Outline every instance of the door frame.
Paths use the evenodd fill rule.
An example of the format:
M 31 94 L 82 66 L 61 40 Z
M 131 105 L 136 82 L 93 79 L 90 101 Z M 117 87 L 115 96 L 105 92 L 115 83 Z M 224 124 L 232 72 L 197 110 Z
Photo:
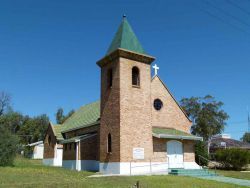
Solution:
M 170 140 L 166 142 L 166 152 L 168 163 L 168 168 L 184 168 L 184 146 L 183 142 L 176 140 Z M 168 144 L 174 143 L 173 142 L 181 144 L 182 154 L 182 163 L 179 163 L 175 165 L 173 165 L 173 162 L 171 165 L 170 160 L 168 149 L 168 147 L 169 149 Z

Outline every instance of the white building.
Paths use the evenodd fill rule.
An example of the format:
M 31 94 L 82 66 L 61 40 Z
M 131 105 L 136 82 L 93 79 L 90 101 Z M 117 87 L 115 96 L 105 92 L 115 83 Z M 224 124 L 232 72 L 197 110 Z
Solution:
M 32 150 L 31 158 L 34 159 L 43 159 L 44 146 L 43 141 L 40 141 L 26 145 L 29 147 L 30 147 L 34 148 Z

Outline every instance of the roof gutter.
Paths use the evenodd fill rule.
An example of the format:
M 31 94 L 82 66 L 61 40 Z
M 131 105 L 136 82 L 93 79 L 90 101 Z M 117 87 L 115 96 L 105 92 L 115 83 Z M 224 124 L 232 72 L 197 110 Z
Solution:
M 67 140 L 63 140 L 59 142 L 62 144 L 71 143 L 80 142 L 81 141 L 89 138 L 97 135 L 96 132 L 95 134 L 85 135 L 80 136 L 75 138 L 70 139 L 70 138 Z
M 100 124 L 100 121 L 96 121 L 96 122 L 90 124 L 84 125 L 78 127 L 70 128 L 72 129 L 67 129 L 63 131 L 60 132 L 63 133 L 64 133 L 76 130 L 82 128 L 84 128 L 96 125 Z
M 202 137 L 192 136 L 185 136 L 175 135 L 161 134 L 157 134 L 153 133 L 153 136 L 159 138 L 169 138 L 173 139 L 188 140 L 196 140 L 203 141 L 203 138 Z

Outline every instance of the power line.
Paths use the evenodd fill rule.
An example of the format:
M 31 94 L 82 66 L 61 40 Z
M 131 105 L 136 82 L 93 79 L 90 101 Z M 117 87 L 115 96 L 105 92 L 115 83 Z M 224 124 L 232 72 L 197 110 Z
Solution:
M 207 1 L 205 1 L 205 3 L 218 10 L 219 11 L 220 11 L 226 15 L 234 19 L 240 23 L 245 25 L 249 27 L 250 27 L 250 24 L 249 24 L 243 20 L 242 20 L 230 13 L 229 13 L 223 9 L 216 6 L 212 3 Z
M 247 34 L 250 34 L 249 32 L 229 22 L 228 22 L 224 19 L 223 19 L 220 17 L 214 14 L 207 10 L 205 10 L 201 8 L 195 4 L 192 4 L 201 11 L 205 13 L 211 17 L 216 18 L 214 19 L 218 20 L 223 23 L 239 31 L 243 32 Z
M 245 121 L 240 121 L 230 122 L 226 122 L 229 124 L 244 124 L 248 122 L 249 121 L 243 120 Z
M 243 8 L 236 3 L 230 0 L 226 0 L 228 3 L 237 8 L 241 10 L 245 13 L 249 15 L 250 15 L 250 12 L 247 10 Z

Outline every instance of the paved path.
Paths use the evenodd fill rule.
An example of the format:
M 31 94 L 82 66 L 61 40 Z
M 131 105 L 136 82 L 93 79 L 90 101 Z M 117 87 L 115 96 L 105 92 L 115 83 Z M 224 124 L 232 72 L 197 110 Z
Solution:
M 212 180 L 226 183 L 235 184 L 243 186 L 247 186 L 250 187 L 250 180 L 247 180 L 234 178 L 222 176 L 209 176 L 211 177 L 207 176 L 199 177 L 195 176 L 198 178 Z

